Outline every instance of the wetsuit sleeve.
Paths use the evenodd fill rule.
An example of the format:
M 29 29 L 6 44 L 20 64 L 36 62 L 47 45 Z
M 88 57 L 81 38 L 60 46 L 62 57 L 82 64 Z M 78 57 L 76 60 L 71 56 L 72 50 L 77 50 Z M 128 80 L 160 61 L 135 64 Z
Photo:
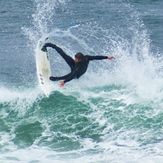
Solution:
M 91 56 L 87 55 L 84 57 L 86 57 L 88 61 L 95 60 L 99 60 L 108 59 L 108 56 Z
M 70 77 L 72 78 L 69 78 L 65 80 L 64 79 L 64 83 L 66 83 L 72 80 L 73 78 L 74 80 L 74 77 Z
M 79 70 L 75 71 L 74 73 L 70 74 L 68 78 L 64 80 L 64 83 L 68 82 L 75 78 L 76 78 L 77 74 L 78 74 Z

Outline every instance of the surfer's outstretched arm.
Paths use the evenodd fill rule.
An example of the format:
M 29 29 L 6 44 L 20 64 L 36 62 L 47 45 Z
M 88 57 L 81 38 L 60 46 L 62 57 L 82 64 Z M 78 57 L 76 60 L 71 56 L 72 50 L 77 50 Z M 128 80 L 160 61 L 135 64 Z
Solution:
M 86 58 L 89 60 L 87 61 L 95 60 L 99 60 L 108 59 L 111 60 L 116 58 L 112 56 L 92 56 L 86 55 Z
M 54 49 L 64 58 L 67 63 L 71 68 L 72 69 L 75 65 L 75 63 L 73 59 L 69 56 L 59 47 L 54 44 L 50 43 L 46 43 L 43 47 L 42 49 L 47 50 L 47 47 L 50 47 Z

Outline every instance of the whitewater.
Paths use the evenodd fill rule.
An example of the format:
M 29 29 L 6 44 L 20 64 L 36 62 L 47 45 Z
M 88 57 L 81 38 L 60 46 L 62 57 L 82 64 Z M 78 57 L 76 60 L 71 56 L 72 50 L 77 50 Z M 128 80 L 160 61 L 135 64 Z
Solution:
M 24 1 L 16 0 L 1 0 L 0 3 L 0 36 L 0 113 L 0 162 L 3 163 L 55 163 L 142 163 L 146 162 L 151 163 L 163 163 L 163 73 L 162 66 L 163 60 L 162 56 L 163 46 L 163 14 L 162 9 L 163 5 L 163 1 L 156 1 L 146 0 L 142 2 L 134 0 L 103 0 L 99 1 L 73 0 L 28 0 Z M 48 99 L 41 89 L 37 77 L 35 56 L 38 40 L 44 40 L 48 37 L 45 42 L 50 42 L 55 43 L 65 51 L 69 56 L 73 57 L 77 52 L 81 52 L 86 55 L 94 55 L 115 56 L 115 60 L 106 60 L 90 62 L 88 70 L 80 79 L 71 81 L 65 84 L 64 88 L 59 88 L 59 82 L 51 82 L 53 91 Z M 49 49 L 52 76 L 59 76 L 64 75 L 70 72 L 69 67 L 55 50 Z

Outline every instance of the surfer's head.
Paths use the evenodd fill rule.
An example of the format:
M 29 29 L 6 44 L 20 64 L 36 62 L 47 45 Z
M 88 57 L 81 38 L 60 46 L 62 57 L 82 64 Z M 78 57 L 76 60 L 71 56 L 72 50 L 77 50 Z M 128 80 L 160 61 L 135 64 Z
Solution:
M 78 63 L 79 62 L 83 59 L 84 55 L 80 52 L 76 54 L 75 57 L 75 62 Z

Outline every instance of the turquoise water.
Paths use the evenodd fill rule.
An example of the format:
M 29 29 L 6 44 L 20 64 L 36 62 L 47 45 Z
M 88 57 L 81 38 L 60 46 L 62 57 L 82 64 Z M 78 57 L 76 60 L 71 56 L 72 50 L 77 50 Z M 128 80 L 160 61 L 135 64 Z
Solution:
M 82 0 L 78 1 L 72 0 L 67 1 L 59 0 L 39 0 L 29 1 L 9 0 L 7 1 L 1 0 L 0 19 L 2 23 L 0 25 L 1 32 L 0 65 L 0 162 L 5 163 L 14 163 L 18 162 L 25 163 L 95 163 L 162 163 L 163 155 L 163 121 L 163 95 L 162 62 L 163 24 L 162 1 L 142 1 L 130 0 L 126 1 L 104 0 L 98 2 Z M 111 55 L 116 57 L 116 60 L 109 61 L 107 60 L 91 62 L 88 69 L 87 73 L 78 80 L 74 80 L 68 83 L 62 88 L 59 87 L 59 82 L 52 82 L 52 92 L 49 98 L 45 96 L 41 89 L 37 78 L 35 60 L 37 41 L 43 39 L 51 35 L 47 41 L 56 43 L 62 48 L 71 56 L 80 51 L 85 54 L 94 55 Z M 58 76 L 68 73 L 70 70 L 61 57 L 53 50 L 49 49 L 52 74 Z

